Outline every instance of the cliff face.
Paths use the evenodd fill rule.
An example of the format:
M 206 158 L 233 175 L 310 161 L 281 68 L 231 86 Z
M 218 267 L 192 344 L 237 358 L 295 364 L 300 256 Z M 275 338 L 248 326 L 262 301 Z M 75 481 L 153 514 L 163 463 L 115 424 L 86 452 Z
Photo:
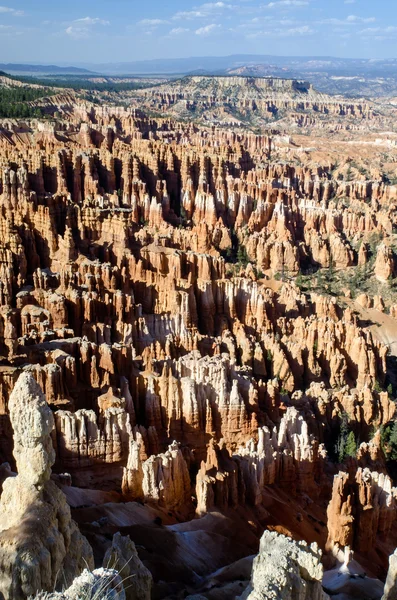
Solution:
M 27 532 L 44 552 L 32 567 L 34 582 L 21 590 L 50 589 L 55 573 L 48 560 L 75 576 L 87 551 L 60 494 L 49 477 L 51 468 L 71 485 L 76 508 L 106 512 L 109 497 L 125 511 L 113 528 L 136 526 L 125 516 L 142 504 L 156 522 L 210 517 L 212 513 L 239 515 L 257 541 L 266 526 L 318 543 L 325 549 L 352 548 L 364 559 L 380 548 L 373 561 L 377 573 L 385 573 L 385 557 L 396 547 L 395 492 L 388 470 L 395 416 L 393 363 L 397 298 L 395 294 L 395 238 L 397 189 L 374 163 L 384 160 L 384 145 L 370 140 L 371 177 L 363 175 L 363 168 L 339 148 L 335 163 L 335 144 L 357 151 L 365 121 L 390 123 L 369 104 L 332 101 L 302 83 L 254 80 L 195 78 L 143 91 L 131 98 L 132 108 L 91 104 L 72 95 L 53 96 L 46 109 L 57 117 L 43 124 L 3 122 L 0 131 L 0 451 L 2 495 L 5 591 L 12 586 L 12 560 L 20 551 L 6 535 L 11 526 L 15 540 L 27 513 L 38 511 L 55 539 L 54 557 L 44 530 Z M 222 103 L 262 115 L 275 110 L 294 119 L 293 129 L 262 128 L 260 136 L 239 128 L 207 127 L 168 116 L 149 118 L 136 106 L 137 97 L 143 108 L 202 107 L 218 108 Z M 298 132 L 297 118 L 315 121 L 313 147 Z M 97 553 L 105 554 L 104 537 L 88 528 Z M 102 526 L 102 516 L 88 514 L 82 526 Z M 22 394 L 23 418 L 19 423 L 16 407 Z M 321 126 L 334 127 L 332 136 L 321 135 Z M 48 407 L 35 383 L 43 389 Z
M 263 495 L 268 486 L 276 485 L 294 495 L 308 493 L 313 499 L 319 496 L 324 485 L 323 476 L 323 466 L 326 455 L 325 447 L 319 447 L 318 440 L 309 435 L 306 423 L 295 408 L 288 408 L 278 427 L 271 432 L 266 426 L 258 430 L 258 444 L 251 440 L 231 457 L 222 443 L 221 449 L 211 444 L 207 456 L 207 462 L 202 464 L 197 477 L 196 491 L 197 497 L 197 511 L 203 514 L 215 506 L 225 508 L 230 506 L 235 508 L 246 503 L 256 506 L 262 506 Z
M 352 115 L 361 118 L 372 118 L 373 114 L 370 105 L 365 102 L 349 102 L 344 100 L 337 102 L 330 96 L 317 92 L 310 83 L 291 79 L 281 79 L 269 77 L 262 78 L 235 76 L 214 77 L 198 76 L 192 76 L 144 90 L 141 94 L 150 107 L 166 111 L 170 109 L 174 112 L 182 108 L 195 114 L 197 120 L 202 112 L 205 118 L 206 111 L 224 109 L 229 113 L 231 121 L 235 112 L 259 113 L 264 116 L 269 116 L 294 111 L 311 111 L 338 116 Z

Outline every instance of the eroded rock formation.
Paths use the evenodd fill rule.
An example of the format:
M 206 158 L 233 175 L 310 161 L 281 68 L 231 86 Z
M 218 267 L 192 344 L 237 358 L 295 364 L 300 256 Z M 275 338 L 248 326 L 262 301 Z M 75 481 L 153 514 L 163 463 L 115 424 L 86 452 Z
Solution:
M 65 90 L 37 103 L 52 120 L 0 123 L 0 436 L 1 527 L 0 544 L 5 572 L 4 589 L 11 590 L 12 560 L 22 560 L 15 538 L 28 511 L 44 515 L 37 536 L 29 520 L 27 544 L 34 538 L 35 556 L 19 585 L 21 595 L 52 587 L 56 568 L 73 577 L 81 571 L 85 548 L 59 490 L 49 478 L 51 469 L 70 487 L 68 497 L 99 554 L 121 524 L 136 536 L 138 553 L 149 563 L 151 559 L 133 513 L 140 509 L 170 544 L 176 530 L 161 529 L 168 519 L 185 521 L 196 513 L 206 519 L 217 513 L 244 514 L 257 541 L 267 524 L 326 547 L 349 546 L 363 556 L 382 546 L 374 561 L 378 576 L 384 576 L 384 557 L 395 548 L 395 492 L 388 474 L 391 442 L 382 438 L 394 428 L 396 383 L 392 372 L 395 353 L 397 186 L 392 184 L 395 146 L 390 142 L 395 118 L 393 107 L 320 95 L 308 83 L 292 81 L 194 77 L 116 96 L 111 92 L 96 104 Z M 23 392 L 22 406 L 37 406 L 39 417 L 17 418 L 17 390 Z M 355 449 L 348 457 L 335 451 L 344 426 Z M 157 596 L 188 592 L 172 582 L 162 589 L 160 575 L 153 583 Z M 110 513 L 120 518 L 101 538 Z M 254 552 L 242 542 L 237 561 Z M 192 560 L 191 572 L 211 575 Z M 45 393 L 50 410 L 35 387 L 34 379 Z M 301 592 L 316 588 L 315 577 Z M 385 139 L 373 139 L 374 130 L 383 132 Z M 147 108 L 163 117 L 146 117 Z M 194 590 L 198 580 L 186 578 Z
M 70 509 L 63 494 L 50 479 L 51 471 L 55 456 L 50 435 L 54 424 L 52 413 L 41 390 L 31 374 L 26 373 L 21 375 L 11 395 L 9 403 L 10 417 L 14 435 L 14 454 L 18 471 L 17 477 L 9 477 L 4 483 L 0 503 L 0 590 L 6 600 L 10 598 L 27 598 L 42 590 L 51 591 L 58 585 L 70 582 L 88 566 L 93 566 L 92 550 L 71 518 Z
M 328 542 L 329 546 L 337 545 L 343 548 L 347 546 L 359 552 L 367 552 L 376 545 L 377 535 L 387 536 L 396 518 L 397 489 L 393 487 L 389 476 L 383 473 L 379 473 L 366 469 L 359 468 L 356 473 L 339 472 L 334 479 L 332 498 L 327 510 L 329 535 Z
M 130 447 L 130 452 L 126 468 L 124 470 L 122 485 L 122 490 L 125 497 L 132 499 L 143 499 L 147 501 L 153 501 L 170 510 L 179 510 L 188 507 L 190 502 L 190 478 L 186 462 L 176 442 L 174 442 L 164 454 L 154 455 L 142 462 L 140 455 L 140 442 L 132 441 Z
M 250 586 L 240 600 L 263 600 L 267 599 L 304 600 L 324 600 L 328 597 L 323 593 L 322 584 L 323 569 L 321 563 L 321 553 L 316 545 L 309 546 L 303 542 L 297 542 L 276 533 L 266 531 L 261 538 L 259 553 L 254 561 Z

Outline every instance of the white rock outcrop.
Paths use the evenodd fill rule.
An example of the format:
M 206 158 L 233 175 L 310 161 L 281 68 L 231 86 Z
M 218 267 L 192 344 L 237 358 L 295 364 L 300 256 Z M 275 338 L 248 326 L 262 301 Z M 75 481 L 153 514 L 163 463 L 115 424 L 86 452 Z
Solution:
M 101 568 L 92 572 L 85 570 L 79 577 L 75 579 L 70 587 L 62 593 L 57 592 L 49 593 L 41 592 L 33 600 L 95 600 L 126 600 L 126 596 L 121 577 L 115 570 Z
M 397 548 L 394 553 L 389 557 L 389 568 L 385 585 L 384 591 L 384 595 L 382 596 L 382 600 L 397 600 Z
M 131 440 L 127 466 L 123 472 L 122 490 L 125 496 L 133 500 L 141 498 L 157 503 L 168 510 L 177 510 L 186 506 L 190 500 L 190 477 L 186 462 L 177 442 L 173 442 L 165 453 L 151 456 L 145 461 L 141 461 L 139 442 Z
M 254 560 L 250 585 L 239 600 L 323 600 L 327 598 L 322 589 L 323 568 L 321 562 L 321 552 L 316 544 L 309 545 L 304 542 L 297 542 L 275 532 L 265 531 L 261 539 L 259 553 Z
M 38 591 L 53 591 L 59 585 L 70 584 L 86 567 L 93 568 L 93 553 L 86 539 L 81 535 L 72 517 L 64 495 L 50 478 L 55 455 L 50 434 L 54 426 L 53 415 L 40 388 L 31 374 L 25 371 L 19 378 L 10 397 L 9 406 L 10 418 L 14 433 L 14 452 L 18 473 L 17 477 L 9 477 L 5 480 L 0 501 L 0 592 L 6 600 L 18 600 L 35 595 Z

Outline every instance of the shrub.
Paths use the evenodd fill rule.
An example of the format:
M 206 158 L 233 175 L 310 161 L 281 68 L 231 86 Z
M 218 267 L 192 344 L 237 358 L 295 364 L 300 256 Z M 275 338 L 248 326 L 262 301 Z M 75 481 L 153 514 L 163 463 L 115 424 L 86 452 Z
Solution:
M 376 380 L 373 386 L 373 390 L 378 393 L 382 392 L 383 390 L 383 389 L 379 381 L 377 380 Z

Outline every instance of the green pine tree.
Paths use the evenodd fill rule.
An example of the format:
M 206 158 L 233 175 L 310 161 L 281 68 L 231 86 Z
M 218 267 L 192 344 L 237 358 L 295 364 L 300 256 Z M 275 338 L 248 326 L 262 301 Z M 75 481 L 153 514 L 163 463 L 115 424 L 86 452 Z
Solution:
M 240 245 L 238 246 L 237 255 L 237 261 L 244 267 L 248 266 L 249 260 L 248 254 L 244 246 Z
M 394 422 L 393 427 L 391 428 L 389 440 L 388 444 L 389 448 L 388 457 L 391 460 L 397 460 L 397 422 Z
M 348 422 L 349 418 L 346 412 L 342 412 L 340 419 L 340 430 L 338 438 L 336 443 L 335 450 L 338 457 L 339 463 L 343 462 L 345 455 L 345 450 L 348 436 L 349 432 Z
M 357 449 L 357 444 L 355 438 L 354 432 L 350 431 L 347 437 L 344 453 L 346 458 L 347 457 L 356 457 Z

